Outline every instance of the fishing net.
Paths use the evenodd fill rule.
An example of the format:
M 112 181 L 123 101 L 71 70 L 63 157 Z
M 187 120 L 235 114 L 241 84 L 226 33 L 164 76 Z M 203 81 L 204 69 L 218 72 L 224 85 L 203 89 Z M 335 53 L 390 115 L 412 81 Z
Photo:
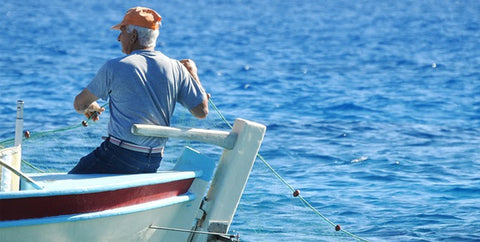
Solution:
M 334 223 L 324 216 L 296 189 L 291 185 L 279 174 L 275 170 L 261 154 L 261 149 L 260 151 L 231 226 L 231 234 L 240 234 L 241 241 L 362 241 L 366 240 L 348 232 Z M 102 136 L 106 136 L 109 115 L 108 109 L 102 115 L 99 121 L 83 120 L 81 116 L 73 123 L 64 127 L 60 127 L 49 130 L 43 130 L 24 128 L 26 134 L 22 142 L 22 171 L 26 173 L 67 172 L 77 163 L 80 158 L 95 149 L 102 141 Z M 207 119 L 201 120 L 194 118 L 187 110 L 180 106 L 176 110 L 171 121 L 171 127 L 191 127 L 230 131 L 233 118 L 225 117 L 210 99 L 210 114 Z M 200 151 L 214 160 L 219 160 L 223 148 L 197 142 L 174 139 L 169 139 L 165 148 L 165 153 L 159 170 L 167 170 L 173 168 L 177 158 L 186 145 Z M 0 148 L 13 146 L 14 139 L 7 139 L 0 142 Z M 24 119 L 29 119 L 26 113 Z M 107 106 L 107 102 L 101 106 Z

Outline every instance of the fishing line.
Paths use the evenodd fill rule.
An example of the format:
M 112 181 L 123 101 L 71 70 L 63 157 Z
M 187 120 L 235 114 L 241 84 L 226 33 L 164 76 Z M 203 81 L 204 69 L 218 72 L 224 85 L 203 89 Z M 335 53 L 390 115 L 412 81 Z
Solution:
M 89 122 L 95 117 L 98 113 L 95 111 L 90 117 L 78 124 L 73 125 L 57 129 L 47 131 L 33 132 L 32 133 L 28 130 L 25 130 L 23 140 L 32 140 L 60 132 L 63 132 L 76 129 L 82 127 L 87 127 Z M 0 142 L 0 148 L 3 148 L 14 145 L 14 138 L 12 138 Z M 27 161 L 23 159 L 22 158 L 22 163 L 23 163 L 35 170 L 42 173 L 45 173 L 45 171 L 39 168 Z M 103 108 L 110 103 L 107 102 L 100 107 Z
M 23 140 L 28 139 L 33 139 L 48 135 L 54 133 L 67 131 L 79 128 L 80 127 L 84 127 L 88 126 L 88 124 L 92 119 L 94 117 L 98 114 L 96 110 L 88 119 L 82 121 L 81 123 L 66 127 L 47 131 L 30 133 L 28 130 L 24 131 L 24 135 Z M 0 147 L 3 148 L 12 144 L 14 140 L 13 138 L 0 142 Z M 103 108 L 110 103 L 107 102 L 100 107 Z
M 300 195 L 300 190 L 296 189 L 285 180 L 258 152 L 257 156 L 268 169 L 285 185 L 289 188 L 293 195 L 295 197 L 299 198 L 304 205 L 312 210 L 316 214 L 321 217 L 321 218 L 332 226 L 333 226 L 336 231 L 341 231 L 351 237 L 356 239 L 360 241 L 369 241 L 364 239 L 349 232 L 341 228 L 341 226 L 332 222 L 309 203 L 304 197 Z M 210 98 L 209 102 L 213 108 L 224 122 L 232 129 L 233 127 L 227 120 Z

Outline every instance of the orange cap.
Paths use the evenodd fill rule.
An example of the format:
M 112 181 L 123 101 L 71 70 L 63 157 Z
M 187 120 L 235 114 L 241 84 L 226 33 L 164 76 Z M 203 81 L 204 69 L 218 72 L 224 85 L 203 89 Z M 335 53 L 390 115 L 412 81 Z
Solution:
M 112 29 L 119 30 L 123 26 L 129 25 L 134 25 L 151 29 L 156 30 L 159 28 L 159 24 L 161 20 L 161 16 L 158 13 L 151 9 L 143 7 L 136 7 L 128 10 L 124 17 L 123 21 L 115 26 L 111 27 Z

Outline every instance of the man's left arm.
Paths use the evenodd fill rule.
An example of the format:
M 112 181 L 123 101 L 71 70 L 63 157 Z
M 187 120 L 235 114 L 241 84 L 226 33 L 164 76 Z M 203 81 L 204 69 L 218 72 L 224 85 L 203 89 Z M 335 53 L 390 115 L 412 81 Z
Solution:
M 102 107 L 95 101 L 99 99 L 99 98 L 95 96 L 95 95 L 86 88 L 76 96 L 74 102 L 74 107 L 77 112 L 81 114 L 84 114 L 86 117 L 95 121 L 99 120 L 99 115 L 106 110 Z

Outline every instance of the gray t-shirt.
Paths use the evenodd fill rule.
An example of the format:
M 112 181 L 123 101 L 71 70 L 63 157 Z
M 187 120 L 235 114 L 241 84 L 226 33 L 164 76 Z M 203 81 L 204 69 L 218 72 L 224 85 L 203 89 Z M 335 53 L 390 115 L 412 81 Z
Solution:
M 137 50 L 126 56 L 110 60 L 104 64 L 87 87 L 89 91 L 99 98 L 106 100 L 109 96 L 110 119 L 108 127 L 109 134 L 122 140 L 144 146 L 155 147 L 165 145 L 167 139 L 138 136 L 131 134 L 131 126 L 138 123 L 143 124 L 151 124 L 168 126 L 177 101 L 188 109 L 194 108 L 201 103 L 206 96 L 205 92 L 192 77 L 187 70 L 179 61 L 172 59 L 157 51 L 151 51 Z

